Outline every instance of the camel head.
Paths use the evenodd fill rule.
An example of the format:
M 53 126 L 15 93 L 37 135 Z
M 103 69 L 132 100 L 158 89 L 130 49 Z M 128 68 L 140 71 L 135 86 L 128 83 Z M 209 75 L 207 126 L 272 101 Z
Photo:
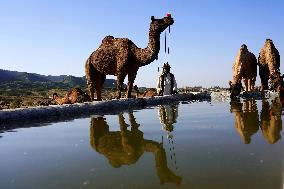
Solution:
M 241 46 L 241 50 L 247 50 L 247 45 L 246 44 L 242 44 Z
M 52 97 L 52 101 L 53 101 L 57 104 L 61 105 L 63 103 L 59 100 L 61 100 L 57 93 L 53 93 Z
M 248 52 L 248 49 L 246 44 L 242 44 L 240 50 L 239 49 L 239 54 L 240 58 L 244 57 L 244 55 L 245 57 Z
M 231 88 L 230 86 L 231 90 L 231 98 L 233 99 L 237 98 L 237 97 L 241 92 L 242 86 L 241 82 L 239 82 L 235 84 L 231 84 Z
M 166 28 L 174 23 L 174 21 L 170 14 L 168 13 L 165 17 L 161 19 L 156 19 L 153 15 L 151 18 L 150 30 L 156 33 L 157 34 L 159 34 L 163 32 Z
M 52 100 L 55 100 L 59 98 L 58 94 L 57 93 L 53 93 L 52 98 Z
M 265 43 L 265 47 L 268 48 L 275 48 L 273 41 L 270 39 L 266 39 Z

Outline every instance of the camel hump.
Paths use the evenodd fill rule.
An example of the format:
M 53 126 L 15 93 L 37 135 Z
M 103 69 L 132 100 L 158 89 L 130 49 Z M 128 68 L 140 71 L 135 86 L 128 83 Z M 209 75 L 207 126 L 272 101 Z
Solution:
M 102 41 L 102 43 L 111 43 L 114 38 L 115 37 L 109 35 L 105 37 Z

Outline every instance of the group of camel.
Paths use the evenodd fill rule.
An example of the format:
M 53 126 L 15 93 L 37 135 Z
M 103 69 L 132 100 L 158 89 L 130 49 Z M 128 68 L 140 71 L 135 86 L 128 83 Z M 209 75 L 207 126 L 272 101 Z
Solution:
M 255 55 L 248 50 L 247 45 L 243 44 L 240 49 L 235 60 L 233 67 L 233 77 L 232 81 L 229 81 L 231 96 L 233 98 L 239 95 L 241 91 L 242 87 L 242 79 L 245 85 L 245 91 L 251 91 L 255 90 L 255 83 L 257 75 L 257 65 L 259 68 L 259 73 L 261 81 L 261 91 L 269 89 L 268 85 L 268 81 L 270 80 L 274 90 L 279 91 L 277 92 L 283 93 L 283 78 L 280 73 L 280 57 L 279 53 L 271 39 L 266 39 L 265 43 L 259 54 L 258 61 Z
M 121 98 L 123 82 L 126 76 L 128 76 L 128 82 L 126 94 L 126 98 L 130 98 L 134 82 L 139 68 L 149 64 L 158 58 L 158 54 L 160 50 L 160 34 L 167 28 L 175 22 L 169 13 L 163 19 L 157 19 L 152 15 L 149 32 L 149 40 L 146 48 L 138 48 L 133 42 L 127 38 L 115 38 L 112 36 L 106 36 L 97 50 L 90 55 L 85 64 L 85 71 L 87 83 L 89 91 L 89 98 L 83 91 L 74 90 L 68 93 L 65 97 L 61 99 L 55 94 L 53 97 L 58 104 L 73 103 L 74 99 L 83 96 L 85 101 L 91 101 L 95 100 L 95 91 L 96 93 L 96 100 L 101 102 L 102 98 L 101 94 L 106 75 L 113 75 L 117 77 L 116 85 L 117 91 L 117 99 Z M 229 82 L 232 99 L 240 94 L 242 87 L 241 81 L 243 80 L 245 84 L 245 91 L 253 91 L 254 89 L 257 73 L 257 65 L 259 66 L 259 70 L 261 81 L 262 90 L 268 90 L 268 80 L 271 80 L 276 91 L 282 91 L 283 87 L 282 77 L 279 70 L 280 64 L 280 56 L 278 51 L 275 47 L 272 40 L 267 39 L 259 55 L 258 61 L 253 53 L 249 52 L 246 45 L 242 45 L 235 60 L 233 68 L 233 79 Z

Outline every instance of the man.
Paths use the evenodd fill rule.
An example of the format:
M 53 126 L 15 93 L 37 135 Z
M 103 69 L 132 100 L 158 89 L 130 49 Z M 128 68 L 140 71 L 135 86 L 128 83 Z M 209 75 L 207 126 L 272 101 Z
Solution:
M 157 87 L 157 93 L 161 96 L 166 95 L 170 95 L 177 94 L 177 84 L 174 76 L 171 72 L 170 74 L 170 66 L 167 61 L 167 63 L 163 65 L 163 71 L 161 75 L 159 77 Z

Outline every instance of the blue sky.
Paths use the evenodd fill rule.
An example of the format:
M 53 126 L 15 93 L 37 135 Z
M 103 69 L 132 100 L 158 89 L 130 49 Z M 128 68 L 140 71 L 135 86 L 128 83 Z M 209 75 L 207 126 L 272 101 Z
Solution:
M 238 50 L 243 43 L 247 44 L 250 51 L 257 56 L 266 38 L 272 38 L 281 55 L 284 53 L 284 31 L 283 20 L 284 0 L 266 0 L 240 0 L 236 1 L 224 0 L 146 0 L 142 1 L 124 0 L 81 0 L 24 0 L 0 0 L 0 68 L 4 69 L 55 75 L 69 74 L 77 76 L 84 76 L 84 64 L 90 53 L 97 49 L 105 35 L 111 35 L 118 37 L 126 37 L 130 39 L 139 47 L 146 47 L 148 40 L 148 32 L 151 16 L 162 18 L 167 12 L 171 12 L 175 22 L 171 29 L 171 35 L 168 39 L 171 53 L 168 57 L 163 51 L 163 36 L 161 36 L 161 49 L 158 60 L 146 66 L 139 69 L 135 83 L 139 86 L 155 87 L 158 75 L 157 67 L 162 65 L 164 61 L 169 61 L 172 67 L 172 71 L 175 75 L 179 87 L 199 85 L 208 87 L 217 85 L 222 86 L 227 86 L 228 80 L 231 79 L 233 62 Z M 284 69 L 281 64 L 281 73 Z

